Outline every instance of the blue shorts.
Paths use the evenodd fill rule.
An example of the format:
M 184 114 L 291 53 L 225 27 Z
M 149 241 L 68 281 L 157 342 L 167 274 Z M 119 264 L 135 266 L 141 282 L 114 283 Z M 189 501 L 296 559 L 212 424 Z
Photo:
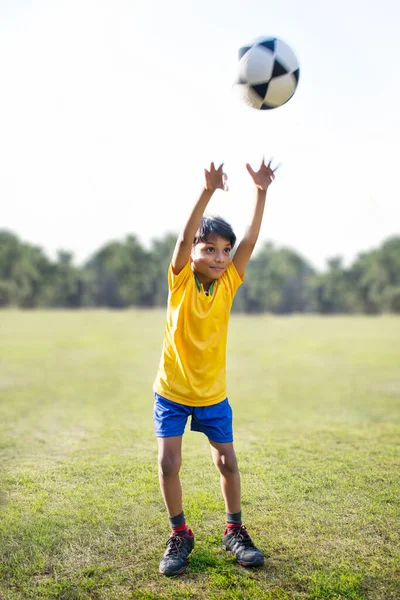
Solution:
M 215 442 L 222 443 L 233 442 L 232 415 L 232 410 L 227 398 L 219 403 L 210 406 L 200 407 L 196 407 L 184 405 L 168 400 L 154 392 L 155 401 L 154 404 L 154 420 L 156 435 L 158 437 L 170 437 L 183 435 L 188 417 L 191 416 L 191 430 L 204 433 L 209 439 Z

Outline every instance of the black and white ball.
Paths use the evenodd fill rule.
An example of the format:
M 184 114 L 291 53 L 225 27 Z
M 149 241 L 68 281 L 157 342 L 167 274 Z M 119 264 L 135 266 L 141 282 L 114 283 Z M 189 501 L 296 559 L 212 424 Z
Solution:
M 298 60 L 292 49 L 280 39 L 272 37 L 259 37 L 251 43 L 240 48 L 239 53 L 238 75 L 235 88 L 239 95 L 247 104 L 256 109 L 265 110 L 276 108 L 286 103 L 295 93 L 299 79 L 300 70 Z

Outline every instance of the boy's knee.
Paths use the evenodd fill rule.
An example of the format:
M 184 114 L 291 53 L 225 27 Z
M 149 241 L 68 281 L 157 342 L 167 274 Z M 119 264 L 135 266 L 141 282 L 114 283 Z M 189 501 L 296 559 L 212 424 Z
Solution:
M 159 474 L 164 477 L 178 474 L 180 470 L 181 464 L 181 457 L 174 455 L 163 455 L 159 457 Z
M 232 454 L 219 455 L 215 463 L 219 471 L 224 475 L 229 475 L 234 474 L 238 472 L 238 465 L 236 456 L 233 452 Z

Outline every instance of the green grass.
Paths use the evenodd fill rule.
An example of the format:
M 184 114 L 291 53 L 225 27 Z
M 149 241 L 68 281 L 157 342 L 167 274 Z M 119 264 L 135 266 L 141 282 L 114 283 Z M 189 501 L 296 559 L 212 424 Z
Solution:
M 392 317 L 231 317 L 228 356 L 228 387 L 234 411 L 235 444 L 242 476 L 244 520 L 254 540 L 267 556 L 264 568 L 245 571 L 221 547 L 225 509 L 205 436 L 186 432 L 182 473 L 186 517 L 197 537 L 188 572 L 178 579 L 167 579 L 158 574 L 158 563 L 170 530 L 158 486 L 156 446 L 152 422 L 152 384 L 161 351 L 164 311 L 134 311 L 30 312 L 2 311 L 0 317 L 0 600 L 43 599 L 82 600 L 244 599 L 291 600 L 396 600 L 400 597 L 399 480 L 400 319 Z

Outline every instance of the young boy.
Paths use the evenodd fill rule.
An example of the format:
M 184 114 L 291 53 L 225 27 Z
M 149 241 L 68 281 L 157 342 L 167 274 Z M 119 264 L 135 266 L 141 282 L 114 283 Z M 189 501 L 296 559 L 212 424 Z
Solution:
M 220 482 L 226 510 L 226 524 L 222 545 L 234 554 L 241 566 L 260 566 L 264 560 L 263 554 L 256 548 L 242 523 L 240 493 L 240 475 L 233 445 L 232 412 L 226 393 L 226 346 L 229 316 L 234 295 L 244 279 L 244 272 L 258 238 L 263 215 L 267 189 L 275 177 L 270 162 L 266 166 L 263 160 L 259 170 L 255 172 L 248 163 L 247 169 L 256 187 L 256 201 L 251 222 L 232 260 L 231 254 L 236 238 L 229 224 L 220 218 L 204 218 L 203 214 L 214 192 L 225 187 L 225 175 L 221 165 L 217 170 L 212 162 L 210 169 L 205 171 L 205 185 L 177 241 L 168 274 L 169 292 L 167 315 L 162 355 L 154 386 L 154 416 L 159 454 L 159 480 L 172 531 L 160 564 L 160 572 L 170 577 L 186 571 L 188 557 L 194 546 L 194 535 L 186 524 L 182 504 L 182 491 L 179 475 L 181 460 L 182 437 L 188 416 L 191 415 L 191 429 L 205 433 L 209 440 L 213 461 L 220 473 Z

